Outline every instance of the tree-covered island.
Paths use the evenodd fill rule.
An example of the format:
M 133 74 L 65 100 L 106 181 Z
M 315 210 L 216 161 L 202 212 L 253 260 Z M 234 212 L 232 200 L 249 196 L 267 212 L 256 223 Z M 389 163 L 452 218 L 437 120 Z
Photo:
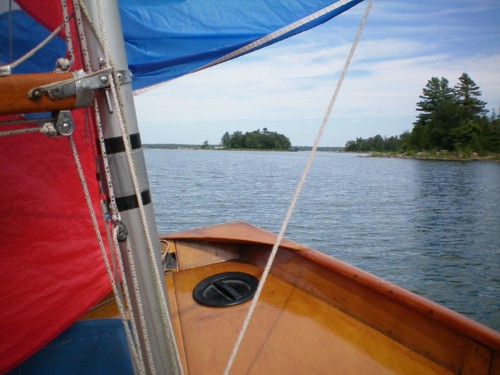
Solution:
M 223 135 L 220 143 L 223 148 L 228 149 L 245 149 L 268 150 L 289 150 L 291 146 L 291 142 L 285 135 L 270 131 L 266 127 L 262 131 L 258 129 L 254 131 L 243 133 L 240 131 L 236 131 L 231 134 L 227 132 Z
M 441 154 L 453 153 L 460 158 L 467 158 L 474 154 L 479 155 L 496 154 L 500 153 L 500 115 L 494 111 L 488 116 L 485 108 L 486 103 L 480 100 L 481 92 L 479 87 L 466 72 L 459 77 L 457 85 L 450 87 L 449 82 L 446 78 L 432 77 L 427 83 L 416 105 L 419 113 L 411 131 L 405 132 L 399 136 L 385 137 L 379 135 L 366 139 L 360 138 L 346 142 L 345 151 L 364 152 L 394 152 L 411 156 L 416 153 Z

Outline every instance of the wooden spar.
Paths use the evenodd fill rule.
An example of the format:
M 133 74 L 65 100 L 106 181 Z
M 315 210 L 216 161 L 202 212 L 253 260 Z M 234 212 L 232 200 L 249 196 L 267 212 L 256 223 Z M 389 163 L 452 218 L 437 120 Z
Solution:
M 37 99 L 32 99 L 28 96 L 31 90 L 41 86 L 65 81 L 73 78 L 72 73 L 64 72 L 59 73 L 49 73 L 25 74 L 2 76 L 0 78 L 0 114 L 18 114 L 44 112 L 73 109 L 77 107 L 76 102 L 76 95 L 71 96 L 59 99 L 51 99 L 46 92 L 41 92 Z

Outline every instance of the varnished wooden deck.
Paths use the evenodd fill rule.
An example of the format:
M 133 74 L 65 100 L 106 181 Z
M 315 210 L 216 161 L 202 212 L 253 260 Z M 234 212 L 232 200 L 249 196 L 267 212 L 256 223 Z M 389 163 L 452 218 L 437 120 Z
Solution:
M 448 374 L 452 373 L 339 310 L 282 280 L 270 276 L 232 369 L 233 374 Z M 231 261 L 169 274 L 167 279 L 170 303 L 176 305 L 179 319 L 175 321 L 177 334 L 183 343 L 190 343 L 183 346 L 184 366 L 188 374 L 222 374 L 227 362 L 248 308 L 249 302 L 236 306 L 224 308 L 212 308 L 199 305 L 192 299 L 192 291 L 196 284 L 204 278 L 219 272 L 244 272 L 260 277 L 261 269 L 255 266 Z

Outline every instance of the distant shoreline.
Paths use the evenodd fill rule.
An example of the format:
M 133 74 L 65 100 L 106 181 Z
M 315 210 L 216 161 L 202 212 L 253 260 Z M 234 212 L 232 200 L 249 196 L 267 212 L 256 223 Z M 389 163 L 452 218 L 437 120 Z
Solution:
M 371 152 L 367 157 L 390 158 L 394 158 L 411 159 L 420 160 L 455 161 L 487 161 L 500 162 L 500 154 L 490 153 L 486 155 L 479 155 L 476 153 L 471 153 L 470 155 L 458 154 L 453 152 L 443 151 L 437 152 L 408 152 L 404 153 L 392 152 Z
M 490 153 L 486 155 L 478 155 L 476 152 L 469 155 L 459 154 L 444 150 L 436 152 L 432 151 L 413 152 L 413 151 L 401 153 L 402 152 L 378 152 L 368 151 L 362 152 L 344 151 L 344 147 L 319 147 L 318 152 L 336 152 L 362 154 L 366 157 L 385 158 L 395 158 L 421 160 L 454 161 L 487 161 L 500 162 L 500 154 Z M 202 147 L 201 145 L 187 144 L 143 144 L 144 149 L 191 150 L 233 151 L 271 152 L 286 152 L 309 151 L 313 148 L 310 146 L 293 146 L 292 150 L 256 149 L 227 149 L 216 146 Z
M 268 151 L 285 152 L 306 151 L 310 151 L 312 148 L 312 146 L 292 146 L 290 150 L 266 149 L 232 149 L 222 148 L 217 145 L 205 147 L 201 145 L 189 144 L 143 144 L 143 148 L 148 149 L 166 149 L 189 150 L 213 150 L 220 151 L 218 150 L 231 151 Z M 317 151 L 326 152 L 342 152 L 344 149 L 344 147 L 319 147 Z

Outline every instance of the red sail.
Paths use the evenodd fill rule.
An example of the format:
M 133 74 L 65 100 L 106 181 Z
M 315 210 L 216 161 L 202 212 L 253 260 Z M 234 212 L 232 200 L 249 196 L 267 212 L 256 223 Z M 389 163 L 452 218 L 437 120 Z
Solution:
M 111 290 L 71 150 L 68 138 L 63 136 L 51 138 L 39 133 L 28 133 L 0 137 L 0 343 L 0 373 L 7 371 L 21 362 L 41 348 L 86 312 Z M 105 233 L 99 202 L 100 195 L 97 177 L 95 136 L 92 123 L 93 116 L 82 109 L 72 112 L 75 123 L 74 138 L 95 210 L 100 222 L 100 232 Z M 63 21 L 60 2 L 51 1 L 46 2 L 20 0 L 18 4 L 51 31 Z M 79 69 L 78 52 L 72 69 Z M 77 37 L 76 29 L 72 28 L 73 38 Z M 25 127 L 38 126 L 31 123 Z M 0 131 L 8 130 L 4 125 Z
M 0 335 L 0 373 L 4 372 L 38 350 L 88 310 L 110 290 L 102 259 L 71 151 L 68 139 L 62 136 L 53 138 L 37 133 L 0 137 Z M 98 185 L 96 179 L 96 165 L 94 155 L 95 140 L 88 126 L 83 123 L 83 110 L 75 111 L 76 127 L 74 137 L 94 204 L 94 209 L 100 217 Z

